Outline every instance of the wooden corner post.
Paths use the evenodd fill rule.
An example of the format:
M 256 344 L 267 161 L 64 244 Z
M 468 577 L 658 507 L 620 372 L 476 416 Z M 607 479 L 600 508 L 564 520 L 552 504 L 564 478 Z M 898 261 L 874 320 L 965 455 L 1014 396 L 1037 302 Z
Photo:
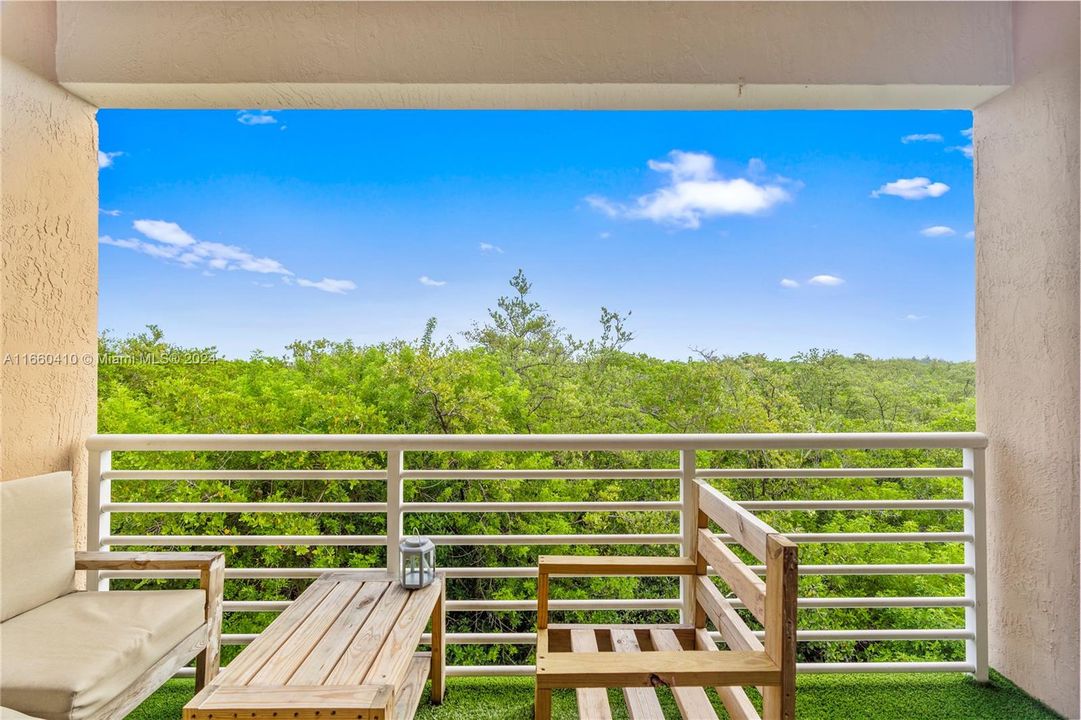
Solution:
M 438 579 L 442 586 L 431 615 L 431 666 L 430 670 L 431 684 L 431 703 L 436 704 L 441 704 L 445 696 L 446 633 L 445 627 L 446 619 L 446 578 L 444 574 Z
M 225 561 L 223 555 L 218 555 L 205 566 L 200 569 L 200 588 L 205 592 L 205 617 L 207 629 L 207 647 L 196 657 L 196 691 L 200 690 L 213 680 L 218 673 L 220 666 L 221 632 L 222 628 L 223 608 L 224 575 Z
M 767 537 L 766 568 L 765 628 L 764 651 L 781 668 L 781 684 L 774 686 L 763 687 L 763 720 L 795 720 L 796 642 L 798 586 L 798 547 L 788 539 L 776 534 L 771 534 Z

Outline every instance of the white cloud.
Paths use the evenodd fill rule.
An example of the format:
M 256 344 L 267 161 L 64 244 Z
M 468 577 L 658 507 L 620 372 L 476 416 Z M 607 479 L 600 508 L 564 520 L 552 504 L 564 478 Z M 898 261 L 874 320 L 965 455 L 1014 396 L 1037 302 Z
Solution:
M 966 158 L 973 159 L 973 146 L 970 142 L 969 144 L 962 146 L 953 146 L 946 148 L 948 152 L 949 151 L 958 151 L 962 153 Z
M 325 292 L 335 294 L 344 294 L 349 291 L 356 289 L 356 284 L 349 280 L 334 279 L 325 277 L 318 281 L 314 281 L 303 278 L 298 278 L 295 283 L 300 286 L 313 288 Z
M 104 152 L 100 150 L 98 152 L 98 163 L 99 169 L 107 168 L 113 166 L 114 162 L 113 163 L 114 158 L 121 156 L 125 153 L 121 152 Z
M 123 213 L 118 209 L 107 210 L 99 207 L 99 212 L 103 214 L 108 216 L 115 217 L 119 216 Z
M 822 286 L 839 286 L 845 282 L 843 279 L 837 276 L 826 274 L 821 274 L 812 277 L 808 280 L 808 284 Z
M 956 231 L 951 227 L 940 225 L 936 225 L 927 227 L 921 230 L 920 234 L 926 237 L 947 237 L 956 235 Z
M 175 223 L 162 220 L 139 219 L 133 222 L 133 228 L 148 239 L 138 238 L 116 239 L 109 236 L 99 237 L 100 243 L 130 250 L 153 257 L 177 263 L 190 268 L 202 268 L 204 272 L 225 270 L 277 275 L 286 280 L 295 274 L 274 258 L 257 256 L 238 246 L 215 242 L 200 241 Z M 320 282 L 298 280 L 298 283 L 330 292 L 342 292 L 355 288 L 351 281 L 334 280 L 325 278 Z
M 975 233 L 974 229 L 969 231 L 965 233 L 965 238 L 971 239 L 975 238 Z
M 781 287 L 786 288 L 796 288 L 800 287 L 800 283 L 792 279 L 786 278 L 782 278 L 779 283 Z
M 502 248 L 493 244 L 485 242 L 481 242 L 479 245 L 480 252 L 486 254 L 503 254 L 504 252 Z
M 943 142 L 944 140 L 943 135 L 936 133 L 928 133 L 924 134 L 910 134 L 902 137 L 901 142 L 905 144 L 916 142 Z
M 423 285 L 430 287 L 440 287 L 446 285 L 446 281 L 435 280 L 426 275 L 424 275 L 419 278 L 419 282 Z
M 175 223 L 159 220 L 151 220 L 142 219 L 134 221 L 133 226 L 137 231 L 152 239 L 166 244 L 180 246 L 188 246 L 195 245 L 197 241 Z
M 598 234 L 599 239 L 607 239 L 611 238 L 611 233 L 607 231 L 603 231 Z
M 908 314 L 903 317 L 907 321 L 911 321 L 913 322 L 925 319 L 925 316 L 913 314 Z
M 751 160 L 746 178 L 725 178 L 717 171 L 715 158 L 709 154 L 672 150 L 666 160 L 649 160 L 648 167 L 652 170 L 667 176 L 667 183 L 658 190 L 638 197 L 630 204 L 614 202 L 600 195 L 589 195 L 584 199 L 590 206 L 608 216 L 650 221 L 692 229 L 699 227 L 703 219 L 717 216 L 761 214 L 780 203 L 793 199 L 786 186 L 799 186 L 786 178 L 777 177 L 770 181 L 761 181 L 766 166 L 758 159 Z
M 973 134 L 973 128 L 970 127 L 961 131 L 962 135 L 970 141 L 967 144 L 948 147 L 945 149 L 948 151 L 960 151 L 966 158 L 971 159 L 973 158 L 973 145 L 971 141 Z
M 242 124 L 251 126 L 256 125 L 277 124 L 277 119 L 267 111 L 238 111 L 236 120 Z
M 950 190 L 950 186 L 941 182 L 933 182 L 924 176 L 906 179 L 901 179 L 885 184 L 871 193 L 871 197 L 877 198 L 883 195 L 890 195 L 900 197 L 907 200 L 918 200 L 930 197 L 940 197 Z

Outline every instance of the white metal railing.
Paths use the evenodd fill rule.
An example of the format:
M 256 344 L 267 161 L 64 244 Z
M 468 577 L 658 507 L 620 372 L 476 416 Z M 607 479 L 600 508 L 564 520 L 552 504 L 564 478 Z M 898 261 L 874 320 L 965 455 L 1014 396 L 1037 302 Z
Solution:
M 954 532 L 784 533 L 798 543 L 964 543 L 964 561 L 960 564 L 801 564 L 801 575 L 963 575 L 965 595 L 953 597 L 800 597 L 799 608 L 965 608 L 965 628 L 917 629 L 800 630 L 800 641 L 942 640 L 966 642 L 964 662 L 804 663 L 800 672 L 965 672 L 987 681 L 986 523 L 984 451 L 988 439 L 981 433 L 824 433 L 820 434 L 465 435 L 96 435 L 89 438 L 88 550 L 107 550 L 112 546 L 387 546 L 387 571 L 396 571 L 396 553 L 406 513 L 465 513 L 630 511 L 679 513 L 680 532 L 670 534 L 434 535 L 436 545 L 677 545 L 685 552 L 693 546 L 697 515 L 695 479 L 961 478 L 962 496 L 949 499 L 877 500 L 790 500 L 741 502 L 748 511 L 805 510 L 943 511 L 963 513 L 963 530 Z M 221 513 L 225 512 L 310 513 L 362 513 L 386 515 L 387 535 L 113 535 L 111 513 Z M 545 479 L 679 480 L 679 500 L 556 502 L 406 502 L 405 482 L 423 480 L 507 480 Z M 271 480 L 385 481 L 387 502 L 113 502 L 111 481 Z M 115 451 L 322 451 L 386 453 L 385 468 L 372 470 L 112 470 L 111 453 Z M 406 451 L 472 452 L 495 451 L 674 451 L 679 453 L 679 467 L 646 469 L 416 469 L 405 466 Z M 787 468 L 698 468 L 699 451 L 882 450 L 891 449 L 961 449 L 963 461 L 959 467 Z M 679 610 L 685 618 L 690 597 L 684 585 L 678 597 L 659 599 L 596 599 L 552 600 L 551 610 Z M 535 610 L 535 599 L 450 599 L 447 612 Z M 229 568 L 226 579 L 313 578 L 336 568 Z M 535 578 L 536 567 L 444 567 L 447 578 Z M 448 633 L 450 644 L 532 644 L 532 633 Z M 448 668 L 448 675 L 504 675 L 532 673 L 531 666 L 460 666 Z M 286 609 L 290 601 L 225 601 L 226 612 L 271 612 Z M 132 572 L 98 572 L 88 578 L 88 586 L 107 591 L 110 579 L 134 577 Z M 227 644 L 245 644 L 255 637 L 249 634 L 224 635 Z M 139 577 L 187 577 L 186 572 L 139 572 Z

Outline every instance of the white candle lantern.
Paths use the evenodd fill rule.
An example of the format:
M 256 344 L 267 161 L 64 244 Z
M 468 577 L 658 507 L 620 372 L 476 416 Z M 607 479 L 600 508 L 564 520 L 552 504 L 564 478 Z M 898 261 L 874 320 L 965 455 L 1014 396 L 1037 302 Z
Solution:
M 432 583 L 435 578 L 435 545 L 428 537 L 417 536 L 403 538 L 400 544 L 400 580 L 403 587 L 413 590 L 422 588 Z

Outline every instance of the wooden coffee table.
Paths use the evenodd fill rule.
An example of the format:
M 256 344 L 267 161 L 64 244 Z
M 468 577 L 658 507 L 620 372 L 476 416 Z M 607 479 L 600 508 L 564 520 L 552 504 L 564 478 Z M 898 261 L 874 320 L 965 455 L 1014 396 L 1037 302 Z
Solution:
M 445 691 L 445 590 L 443 577 L 422 590 L 408 591 L 385 573 L 369 571 L 338 571 L 321 576 L 184 708 L 184 720 L 222 720 L 238 718 L 261 720 L 328 720 L 332 719 L 393 720 L 413 718 L 427 678 L 432 677 L 431 702 L 440 703 Z M 431 621 L 431 652 L 416 652 L 429 617 Z

